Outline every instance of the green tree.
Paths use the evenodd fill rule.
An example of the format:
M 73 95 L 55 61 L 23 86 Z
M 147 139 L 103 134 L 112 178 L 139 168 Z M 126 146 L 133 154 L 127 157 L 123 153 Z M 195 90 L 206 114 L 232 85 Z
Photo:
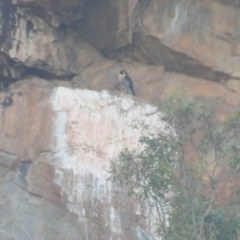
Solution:
M 238 110 L 223 121 L 217 121 L 213 101 L 197 104 L 193 99 L 176 95 L 172 95 L 159 106 L 160 113 L 159 120 L 162 124 L 163 128 L 154 133 L 150 131 L 139 139 L 142 147 L 142 151 L 131 151 L 127 149 L 121 152 L 119 158 L 111 163 L 109 171 L 111 175 L 109 179 L 116 184 L 127 187 L 129 194 L 135 196 L 140 203 L 152 207 L 158 215 L 158 234 L 165 240 L 205 240 L 237 239 L 237 232 L 240 227 L 240 221 L 235 211 L 236 205 L 217 207 L 216 196 L 218 188 L 218 176 L 217 172 L 227 166 L 231 166 L 238 170 L 240 165 L 239 147 L 240 143 L 240 111 Z M 140 127 L 148 127 L 143 125 Z

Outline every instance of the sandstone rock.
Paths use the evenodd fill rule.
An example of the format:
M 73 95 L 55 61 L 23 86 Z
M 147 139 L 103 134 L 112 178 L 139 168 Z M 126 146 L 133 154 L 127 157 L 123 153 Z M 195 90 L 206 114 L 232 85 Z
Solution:
M 50 140 L 46 139 L 47 135 L 51 130 L 51 126 L 43 123 L 51 120 L 51 111 L 45 99 L 50 93 L 50 87 L 43 88 L 40 84 L 34 84 L 34 82 L 24 81 L 26 82 L 17 82 L 9 92 L 0 94 L 1 111 L 0 122 L 1 122 L 0 129 L 0 144 L 3 151 L 16 155 L 21 159 L 34 159 L 39 155 L 41 151 L 49 149 L 50 145 Z M 49 83 L 42 81 L 42 84 L 49 85 Z M 37 148 L 33 147 L 36 143 Z
M 15 155 L 9 154 L 5 152 L 0 152 L 0 165 L 7 168 L 11 169 L 16 161 L 17 160 L 17 156 Z
M 43 16 L 39 16 L 35 14 L 29 14 L 29 9 L 21 5 L 16 5 L 16 7 L 9 5 L 11 11 L 7 17 L 1 19 L 6 29 L 2 33 L 2 37 L 3 41 L 0 49 L 5 53 L 0 61 L 0 74 L 3 76 L 14 79 L 21 79 L 28 74 L 34 75 L 46 79 L 56 78 L 61 79 L 69 79 L 80 72 L 84 68 L 100 58 L 100 54 L 96 51 L 94 47 L 83 39 L 81 35 L 74 30 L 66 27 L 62 25 L 57 28 L 48 24 L 46 20 Z M 6 9 L 6 5 L 2 10 Z
M 155 36 L 160 42 L 174 50 L 181 52 L 193 58 L 202 64 L 211 68 L 214 70 L 228 74 L 234 77 L 240 77 L 239 64 L 240 39 L 239 34 L 240 8 L 223 4 L 217 1 L 195 1 L 187 0 L 176 1 L 160 0 L 162 1 L 155 0 L 150 2 L 149 6 L 143 14 L 141 23 L 142 28 L 145 34 L 150 37 Z M 235 2 L 233 1 L 223 1 L 226 2 Z M 151 54 L 147 57 L 151 58 Z
M 11 154 L 8 153 L 3 151 L 0 151 L 0 183 L 3 183 L 7 181 L 8 177 L 7 178 L 9 171 L 11 171 L 14 167 L 14 166 L 17 162 L 18 156 Z M 6 199 L 4 196 L 3 200 L 0 195 L 0 202 L 2 201 L 2 204 L 4 204 Z
M 161 99 L 174 92 L 181 92 L 197 99 L 210 98 L 217 98 L 218 103 L 217 106 L 219 114 L 223 116 L 231 113 L 240 102 L 240 98 L 239 95 L 229 90 L 221 84 L 203 79 L 195 78 L 185 75 L 165 71 L 163 66 L 148 66 L 143 64 L 131 63 L 119 63 L 112 61 L 101 60 L 85 69 L 81 73 L 81 81 L 78 83 L 78 75 L 74 80 L 77 86 L 82 88 L 95 89 L 99 91 L 106 89 L 111 90 L 114 94 L 118 94 L 117 83 L 117 74 L 122 69 L 126 69 L 131 77 L 132 77 L 136 94 L 136 98 L 144 100 L 151 103 L 158 104 Z
M 26 72 L 26 68 L 20 63 L 16 61 L 14 61 L 5 54 L 4 53 L 0 53 L 0 74 L 1 78 L 0 89 L 4 89 L 3 88 L 8 86 L 15 81 L 18 80 L 22 79 L 25 76 Z
M 97 62 L 82 71 L 80 76 L 81 80 L 79 82 L 79 76 L 76 76 L 73 80 L 77 86 L 81 88 L 94 89 L 100 91 L 105 89 L 110 90 L 115 93 L 119 92 L 118 85 L 118 74 L 122 69 L 126 69 L 129 75 L 132 77 L 135 91 L 138 99 L 143 98 L 146 100 L 148 95 L 148 99 L 152 99 L 157 96 L 150 93 L 150 89 L 156 87 L 161 80 L 164 70 L 163 66 L 148 66 L 141 64 L 120 63 L 103 59 L 103 60 Z M 158 92 L 161 89 L 157 89 Z
M 240 80 L 236 79 L 229 79 L 226 83 L 228 89 L 229 89 L 235 92 L 240 93 Z
M 138 232 L 133 222 L 127 219 L 136 218 L 141 227 L 147 224 L 149 231 L 153 219 L 149 219 L 145 221 L 143 215 L 134 216 L 133 212 L 137 211 L 137 207 L 136 203 L 130 201 L 130 206 L 125 200 L 126 196 L 122 190 L 112 186 L 106 180 L 108 176 L 107 170 L 109 166 L 109 160 L 116 158 L 119 151 L 126 146 L 132 149 L 137 148 L 138 144 L 137 140 L 142 133 L 129 127 L 132 124 L 137 124 L 145 120 L 149 123 L 157 128 L 162 126 L 157 121 L 156 108 L 148 106 L 153 110 L 151 112 L 146 105 L 137 103 L 129 96 L 117 96 L 111 95 L 105 91 L 100 93 L 94 91 L 72 90 L 60 87 L 56 91 L 52 99 L 53 108 L 57 114 L 55 121 L 55 129 L 56 141 L 58 152 L 52 161 L 57 170 L 57 174 L 56 183 L 61 186 L 68 196 L 68 205 L 69 209 L 78 214 L 80 223 L 84 223 L 86 218 L 91 222 L 95 220 L 95 228 L 91 224 L 87 224 L 88 232 L 88 238 L 94 238 L 96 231 L 101 233 L 103 239 L 119 238 L 134 239 L 138 238 Z M 135 210 L 130 210 L 130 207 Z
M 20 5 L 26 7 L 46 21 L 51 24 L 54 25 L 58 22 L 58 26 L 61 22 L 67 24 L 73 23 L 77 20 L 82 17 L 84 4 L 85 4 L 87 0 L 68 0 L 70 1 L 61 0 L 56 2 L 49 0 L 16 0 L 14 4 Z
M 102 51 L 105 56 L 111 59 L 115 59 L 122 62 L 138 62 L 143 63 L 147 65 L 152 65 L 156 66 L 163 65 L 166 71 L 174 72 L 187 75 L 198 78 L 203 79 L 220 82 L 225 80 L 229 78 L 229 74 L 223 72 L 217 71 L 195 59 L 191 57 L 186 54 L 172 49 L 163 44 L 160 40 L 154 36 L 150 36 L 140 32 L 138 32 L 133 35 L 134 42 L 130 45 L 126 47 L 115 50 L 104 49 Z
M 138 139 L 143 133 L 129 126 L 143 120 L 155 127 L 160 128 L 157 115 L 156 107 L 149 105 L 130 96 L 111 94 L 106 91 L 98 92 L 57 86 L 56 82 L 49 82 L 38 79 L 31 79 L 15 83 L 8 92 L 0 94 L 1 112 L 1 123 L 0 140 L 2 151 L 0 158 L 1 185 L 0 192 L 0 238 L 4 240 L 9 238 L 54 239 L 100 239 L 140 239 L 152 239 L 155 220 L 149 216 L 149 209 L 144 208 L 140 211 L 137 203 L 132 199 L 127 198 L 126 193 L 116 186 L 112 186 L 106 179 L 108 175 L 107 171 L 110 160 L 116 158 L 119 152 L 125 147 L 132 149 L 139 149 Z M 227 114 L 239 103 L 240 97 L 219 84 L 192 78 L 182 75 L 164 72 L 162 68 L 156 71 L 155 67 L 149 67 L 141 65 L 117 65 L 109 60 L 95 66 L 95 72 L 89 69 L 82 72 L 90 79 L 100 78 L 95 81 L 113 80 L 105 74 L 114 72 L 125 67 L 136 81 L 140 96 L 147 99 L 163 97 L 177 89 L 198 97 L 218 97 L 218 110 L 223 114 Z M 228 185 L 219 185 L 227 194 L 218 197 L 218 201 L 227 201 L 232 196 L 228 186 L 233 186 L 235 179 Z M 149 79 L 149 83 L 144 85 L 144 78 Z M 232 173 L 224 173 L 220 175 L 226 177 Z
M 5 0 L 0 2 L 0 100 L 0 219 L 0 239 L 39 239 L 80 240 L 91 239 L 152 239 L 155 219 L 149 217 L 149 209 L 141 209 L 133 199 L 128 199 L 124 191 L 106 181 L 109 161 L 117 157 L 120 150 L 127 146 L 131 149 L 139 148 L 137 140 L 140 134 L 128 126 L 136 120 L 146 120 L 156 127 L 156 108 L 145 102 L 156 103 L 170 93 L 178 91 L 199 99 L 208 97 L 215 98 L 219 120 L 223 118 L 234 110 L 240 101 L 238 81 L 232 77 L 239 77 L 238 61 L 239 43 L 239 16 L 238 0 L 200 1 L 182 0 L 178 1 L 156 0 L 148 1 L 133 0 L 129 1 L 85 0 L 58 1 L 58 5 L 49 0 Z M 230 189 L 238 184 L 229 171 L 224 170 L 219 173 L 222 178 L 219 187 L 218 202 L 227 203 L 232 197 Z M 136 92 L 136 98 L 119 94 L 117 87 L 117 74 L 122 69 L 126 69 L 132 78 Z M 101 91 L 101 92 L 73 89 L 78 87 Z M 227 82 L 228 89 L 216 82 Z M 16 82 L 7 89 L 8 84 L 20 79 L 26 80 Z M 106 60 L 99 51 L 109 58 L 115 60 Z M 37 76 L 50 81 L 45 81 L 33 76 Z M 223 183 L 228 177 L 229 183 Z
M 3 151 L 0 155 L 0 172 L 2 173 L 0 193 L 0 236 L 2 240 L 14 238 L 19 239 L 70 239 L 150 239 L 154 231 L 154 218 L 149 216 L 149 209 L 139 210 L 139 205 L 132 199 L 127 198 L 126 193 L 117 186 L 113 186 L 106 179 L 108 175 L 107 171 L 110 161 L 118 156 L 119 151 L 127 146 L 131 149 L 139 148 L 138 139 L 143 132 L 129 126 L 143 120 L 157 128 L 162 127 L 158 120 L 157 108 L 143 102 L 139 102 L 130 96 L 124 95 L 111 95 L 106 91 L 100 92 L 62 87 L 57 87 L 54 82 L 51 83 L 37 79 L 16 82 L 7 93 L 2 93 L 0 98 L 2 102 L 0 110 L 1 121 L 0 142 Z M 12 99 L 9 104 L 3 104 L 7 97 Z
M 137 22 L 139 19 L 142 13 L 147 6 L 149 1 L 147 0 L 124 0 L 120 1 L 102 0 L 89 0 L 85 8 L 84 17 L 78 22 L 77 29 L 86 36 L 87 39 L 97 47 L 101 49 L 103 48 L 114 49 L 122 47 L 127 45 L 132 42 L 132 34 Z
M 14 35 L 12 35 L 12 45 L 10 48 L 5 45 L 3 47 L 5 52 L 13 59 L 17 59 L 29 68 L 34 68 L 36 71 L 41 70 L 47 72 L 51 78 L 51 74 L 57 76 L 69 76 L 79 73 L 84 68 L 90 64 L 99 57 L 99 53 L 95 51 L 93 47 L 84 40 L 76 32 L 62 28 L 56 30 L 48 25 L 43 20 L 36 17 L 29 18 L 23 11 L 19 10 L 16 29 L 14 29 Z
M 0 239 L 4 240 L 13 239 L 72 239 L 77 239 L 81 235 L 77 225 L 77 218 L 65 209 L 63 205 L 56 204 L 51 196 L 55 196 L 57 192 L 47 186 L 54 186 L 51 172 L 53 167 L 46 163 L 34 163 L 34 161 L 40 153 L 51 149 L 51 127 L 48 123 L 53 116 L 49 116 L 50 107 L 46 100 L 50 97 L 53 86 L 45 81 L 37 84 L 29 81 L 16 83 L 9 93 L 1 93 L 0 99 L 1 105 L 1 126 L 0 137 L 1 141 L 0 166 L 1 177 L 0 198 Z M 32 174 L 36 176 L 34 179 L 31 178 Z M 7 102 L 6 99 L 12 99 L 12 101 Z M 58 194 L 58 203 L 60 198 Z M 58 230 L 62 229 L 62 233 Z
M 29 202 L 35 203 L 34 205 L 40 206 L 38 205 L 45 203 L 39 200 L 48 200 L 52 202 L 57 204 L 61 203 L 61 187 L 53 183 L 54 176 L 55 172 L 55 170 L 50 164 L 46 163 L 43 161 L 39 161 L 39 157 L 36 162 L 32 163 L 29 167 L 28 173 L 26 179 L 28 182 L 28 186 L 27 190 L 34 196 L 38 196 L 38 198 L 36 199 L 29 199 Z M 40 157 L 45 160 L 46 156 L 40 156 Z M 27 164 L 23 162 L 19 164 Z
M 13 3 L 5 1 L 1 4 L 1 9 L 9 9 L 9 11 L 2 11 L 2 27 L 1 31 L 2 39 L 2 49 L 12 62 L 2 66 L 0 60 L 0 72 L 4 76 L 15 79 L 21 79 L 27 74 L 32 74 L 47 79 L 55 78 L 70 79 L 99 58 L 100 54 L 88 43 L 84 40 L 81 34 L 103 52 L 106 57 L 123 61 L 136 61 L 147 64 L 164 66 L 166 70 L 180 73 L 203 79 L 221 82 L 233 77 L 239 77 L 238 68 L 238 33 L 239 9 L 232 6 L 235 2 L 228 1 L 230 5 L 223 4 L 219 1 L 184 1 L 177 2 L 164 0 L 158 1 L 138 0 L 115 2 L 102 0 L 98 1 L 92 0 L 86 1 L 71 1 L 67 3 L 60 1 L 54 12 L 52 1 L 34 1 L 20 0 Z M 73 9 L 84 9 L 83 19 L 78 14 L 74 18 Z

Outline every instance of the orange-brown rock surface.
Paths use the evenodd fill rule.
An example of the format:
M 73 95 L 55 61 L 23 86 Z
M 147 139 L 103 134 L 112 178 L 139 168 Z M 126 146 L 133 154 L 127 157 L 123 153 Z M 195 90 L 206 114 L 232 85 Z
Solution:
M 12 85 L 8 92 L 0 94 L 1 103 L 0 114 L 1 129 L 0 134 L 0 167 L 1 177 L 0 200 L 0 235 L 1 239 L 118 239 L 142 239 L 144 236 L 151 240 L 150 234 L 154 234 L 153 220 L 147 209 L 139 210 L 140 206 L 134 201 L 128 198 L 123 190 L 112 185 L 107 179 L 109 175 L 107 171 L 111 160 L 115 159 L 122 148 L 138 149 L 139 145 L 137 140 L 141 136 L 141 132 L 132 128 L 130 124 L 139 124 L 143 121 L 161 128 L 157 120 L 157 108 L 143 102 L 139 102 L 127 95 L 113 95 L 106 91 L 99 92 L 59 86 L 57 82 L 49 82 L 38 79 L 32 79 L 18 82 Z
M 214 0 L 210 1 L 190 0 L 123 0 L 119 1 L 103 0 L 73 0 L 69 1 L 35 0 L 1 0 L 0 5 L 0 177 L 1 182 L 0 195 L 0 239 L 35 239 L 91 240 L 106 239 L 152 239 L 154 219 L 149 218 L 147 209 L 140 211 L 136 202 L 127 199 L 121 190 L 113 188 L 106 180 L 109 161 L 127 144 L 133 149 L 138 147 L 137 142 L 138 134 L 127 127 L 136 119 L 145 118 L 155 123 L 154 107 L 148 104 L 156 104 L 169 93 L 180 91 L 197 99 L 216 98 L 216 107 L 220 121 L 240 104 L 240 73 L 239 69 L 240 35 L 240 0 Z M 122 69 L 127 69 L 134 82 L 136 99 L 119 94 L 117 84 L 117 74 Z M 231 190 L 237 183 L 228 170 L 218 173 L 222 178 L 218 198 L 219 202 L 228 202 L 232 197 Z M 224 185 L 224 179 L 229 179 L 228 183 Z

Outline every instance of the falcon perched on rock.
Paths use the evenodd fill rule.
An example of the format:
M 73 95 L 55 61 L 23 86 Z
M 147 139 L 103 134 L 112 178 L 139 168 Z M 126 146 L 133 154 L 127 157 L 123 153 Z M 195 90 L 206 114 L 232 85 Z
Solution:
M 132 80 L 129 75 L 128 75 L 126 70 L 121 70 L 118 76 L 120 91 L 122 91 L 135 96 L 134 87 L 133 89 L 133 84 Z

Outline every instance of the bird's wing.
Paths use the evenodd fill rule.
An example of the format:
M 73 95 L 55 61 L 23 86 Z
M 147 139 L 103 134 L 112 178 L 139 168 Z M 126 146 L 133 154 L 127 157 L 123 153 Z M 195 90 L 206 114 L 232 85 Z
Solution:
M 127 75 L 125 78 L 127 80 L 128 86 L 131 91 L 134 96 L 135 94 L 133 84 L 133 82 L 131 78 Z

